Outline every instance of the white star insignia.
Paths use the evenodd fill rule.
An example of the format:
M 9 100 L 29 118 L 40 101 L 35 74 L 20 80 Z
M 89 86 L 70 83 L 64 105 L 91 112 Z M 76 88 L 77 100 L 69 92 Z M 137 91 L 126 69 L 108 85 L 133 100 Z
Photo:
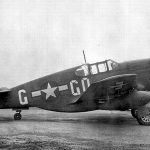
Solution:
M 53 89 L 49 83 L 48 82 L 47 89 L 41 90 L 42 92 L 46 93 L 46 100 L 51 96 L 56 97 L 55 93 L 54 93 L 57 88 L 58 87 L 53 87 Z

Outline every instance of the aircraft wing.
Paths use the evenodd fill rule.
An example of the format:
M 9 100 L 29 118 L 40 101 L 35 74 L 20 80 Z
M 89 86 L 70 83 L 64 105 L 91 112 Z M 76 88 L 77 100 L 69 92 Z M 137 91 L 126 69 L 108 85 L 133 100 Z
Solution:
M 92 83 L 86 91 L 81 96 L 76 102 L 76 103 L 81 102 L 85 100 L 87 101 L 94 100 L 98 101 L 99 103 L 103 103 L 107 100 L 110 99 L 114 99 L 125 95 L 128 94 L 136 88 L 136 74 L 124 74 L 122 75 L 118 75 L 110 77 L 95 83 Z

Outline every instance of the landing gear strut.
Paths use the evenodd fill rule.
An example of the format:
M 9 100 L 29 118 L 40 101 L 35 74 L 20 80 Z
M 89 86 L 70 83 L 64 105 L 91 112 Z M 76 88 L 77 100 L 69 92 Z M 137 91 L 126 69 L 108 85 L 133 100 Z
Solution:
M 135 118 L 137 118 L 137 110 L 133 109 L 131 111 L 131 115 Z
M 21 110 L 16 110 L 16 113 L 14 115 L 14 120 L 21 120 L 22 116 L 21 114 Z

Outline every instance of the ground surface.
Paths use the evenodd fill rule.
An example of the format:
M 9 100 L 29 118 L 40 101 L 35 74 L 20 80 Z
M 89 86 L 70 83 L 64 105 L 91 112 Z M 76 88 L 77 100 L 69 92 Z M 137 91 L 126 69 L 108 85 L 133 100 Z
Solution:
M 128 149 L 133 150 L 150 150 L 150 127 L 142 126 L 138 125 L 135 119 L 131 118 L 130 112 L 119 112 L 101 111 L 97 111 L 85 113 L 70 114 L 50 112 L 50 111 L 39 110 L 33 109 L 35 110 L 26 110 L 21 113 L 23 117 L 21 121 L 14 121 L 13 116 L 14 112 L 10 110 L 0 110 L 0 149 L 11 149 L 15 150 L 19 149 L 24 150 L 36 150 L 41 149 L 48 150 L 46 149 L 55 150 L 87 150 L 85 149 L 92 150 L 124 150 Z

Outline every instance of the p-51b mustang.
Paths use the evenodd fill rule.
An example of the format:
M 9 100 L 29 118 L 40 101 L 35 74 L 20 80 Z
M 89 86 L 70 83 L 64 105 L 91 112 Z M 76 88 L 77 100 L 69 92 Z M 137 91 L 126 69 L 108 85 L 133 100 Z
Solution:
M 123 111 L 127 110 L 131 110 L 132 116 L 136 118 L 139 124 L 144 125 L 150 125 L 150 59 L 145 59 L 143 60 L 139 60 L 126 62 L 122 63 L 118 63 L 112 60 L 108 60 L 91 64 L 86 64 L 56 73 L 43 77 L 21 85 L 15 87 L 10 89 L 0 89 L 0 95 L 1 99 L 0 106 L 1 109 L 11 109 L 16 110 L 16 114 L 14 116 L 15 120 L 21 120 L 21 110 L 26 109 L 30 107 L 36 107 L 48 110 L 60 112 L 83 112 L 97 110 L 119 110 Z

